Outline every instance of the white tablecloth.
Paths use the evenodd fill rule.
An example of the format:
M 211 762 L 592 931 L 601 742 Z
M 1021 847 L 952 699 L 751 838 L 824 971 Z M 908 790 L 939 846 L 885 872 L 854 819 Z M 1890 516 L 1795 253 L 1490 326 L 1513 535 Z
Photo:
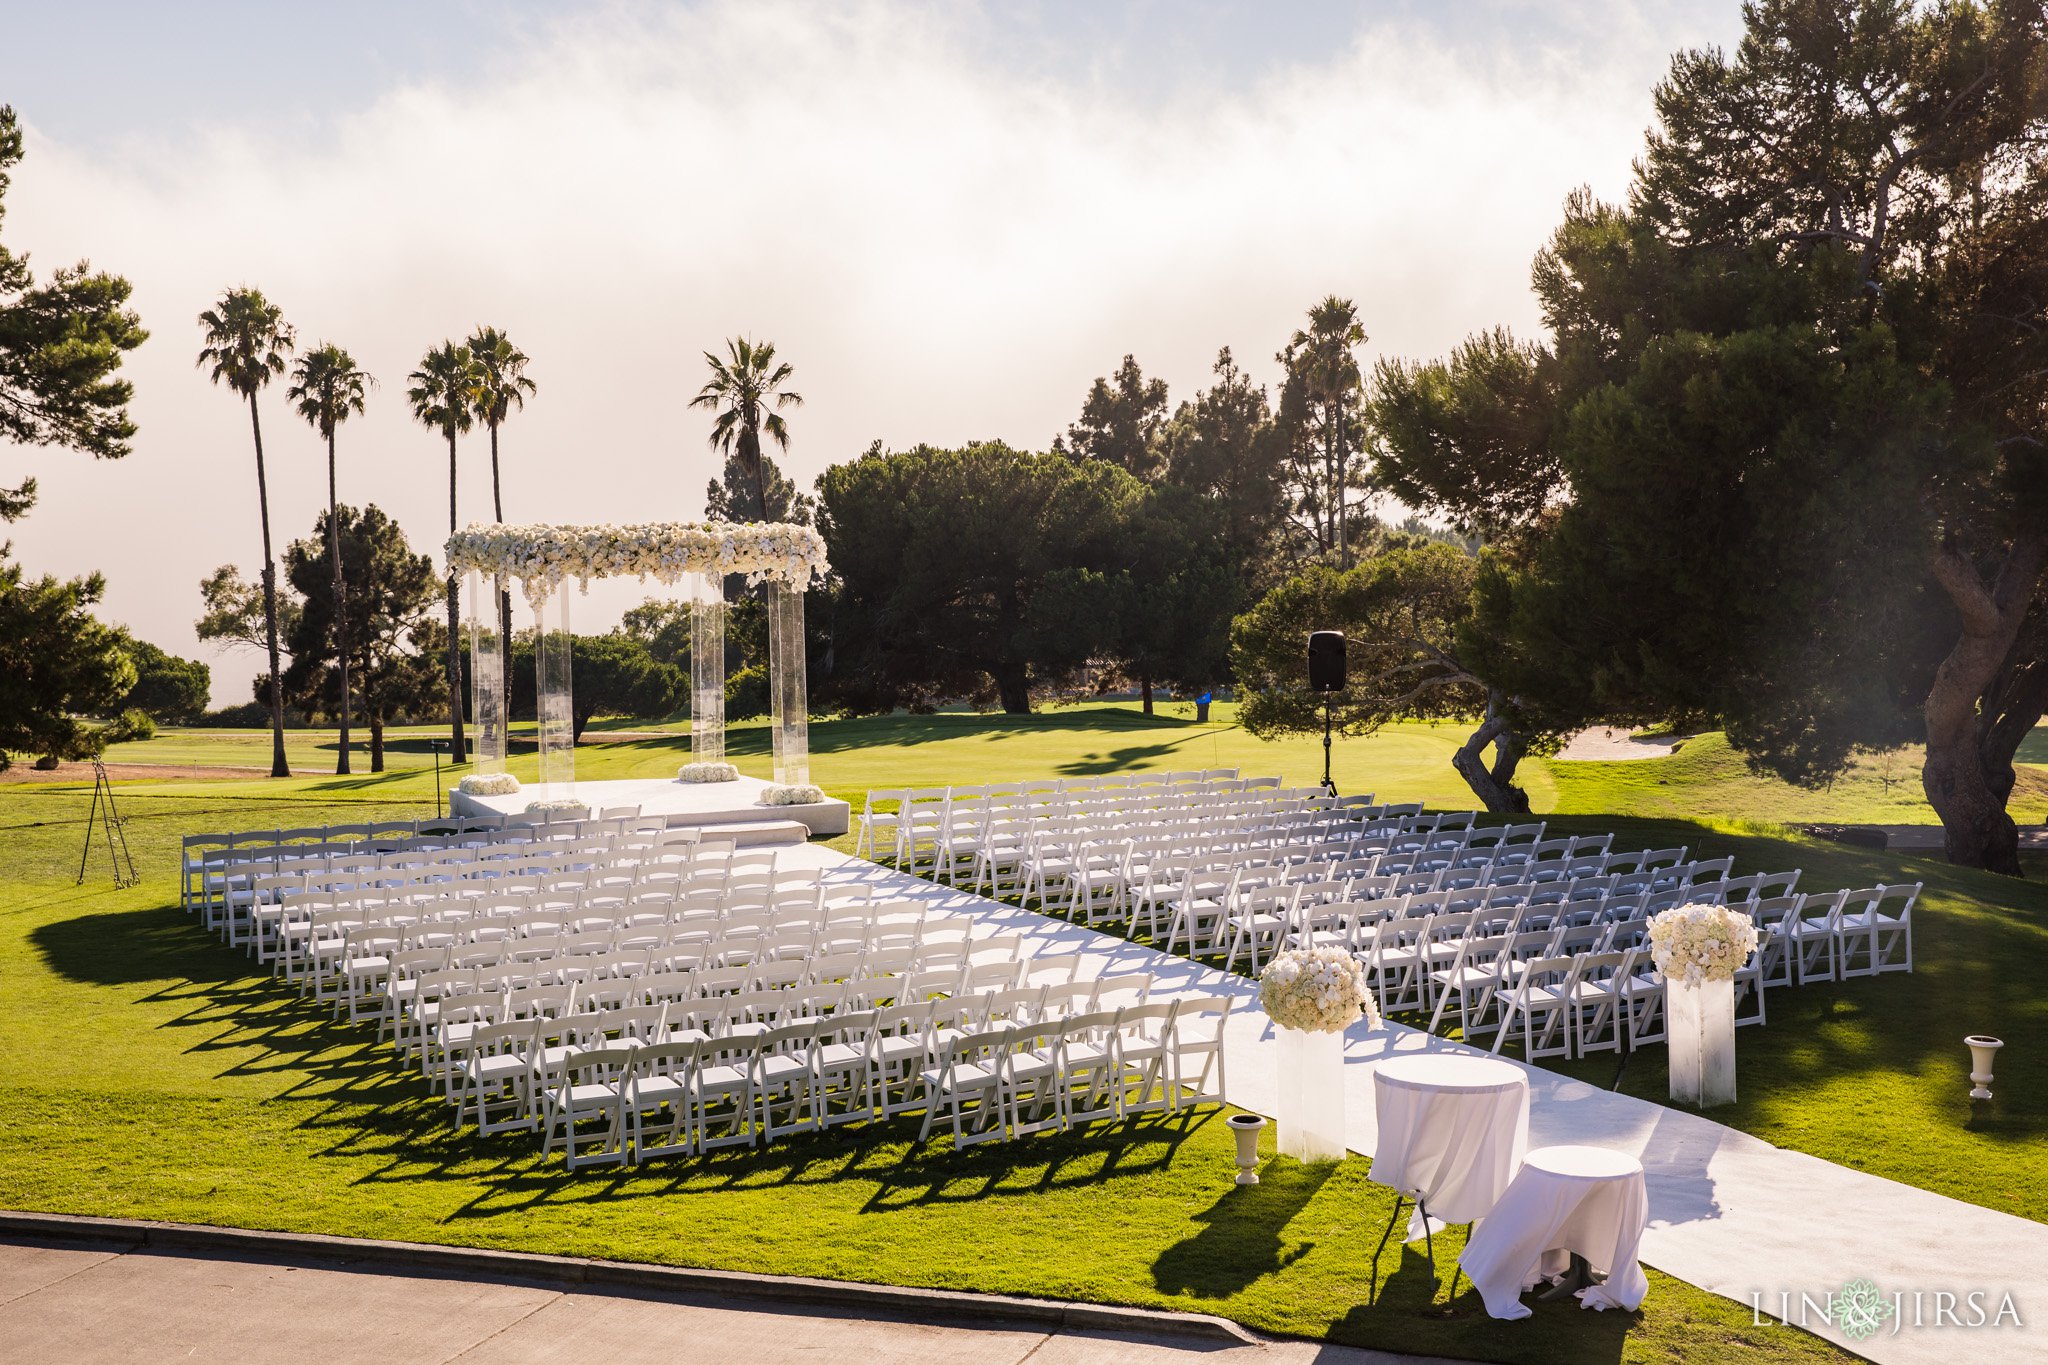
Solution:
M 1520 1319 L 1531 1313 L 1518 1296 L 1542 1278 L 1564 1272 L 1574 1251 L 1607 1276 L 1606 1282 L 1578 1292 L 1583 1307 L 1636 1309 L 1647 1293 L 1647 1280 L 1637 1261 L 1638 1246 L 1648 1213 L 1643 1167 L 1633 1156 L 1605 1149 L 1579 1146 L 1553 1146 L 1530 1151 L 1517 1175 L 1462 1251 L 1461 1264 L 1495 1319 Z
M 1379 1065 L 1374 1074 L 1378 1137 L 1369 1178 L 1427 1205 L 1432 1222 L 1467 1223 L 1486 1217 L 1513 1177 L 1526 1147 L 1529 1115 L 1528 1080 L 1523 1070 L 1501 1059 L 1434 1053 L 1395 1058 Z M 1428 1229 L 1418 1209 L 1409 1224 L 1408 1240 L 1420 1238 Z

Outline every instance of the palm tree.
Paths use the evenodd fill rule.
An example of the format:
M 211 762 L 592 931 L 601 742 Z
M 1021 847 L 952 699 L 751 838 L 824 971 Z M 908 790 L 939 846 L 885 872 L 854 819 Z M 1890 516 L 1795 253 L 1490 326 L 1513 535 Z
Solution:
M 708 443 L 726 456 L 736 454 L 754 486 L 760 519 L 767 520 L 767 491 L 761 456 L 760 433 L 765 430 L 785 452 L 789 443 L 786 424 L 776 409 L 803 405 L 801 394 L 781 388 L 794 373 L 789 363 L 775 363 L 775 345 L 740 338 L 727 340 L 727 359 L 706 351 L 705 357 L 713 375 L 691 401 L 691 406 L 719 410 Z
M 466 343 L 478 367 L 478 380 L 473 403 L 473 418 L 484 423 L 489 432 L 494 519 L 501 524 L 504 520 L 501 491 L 498 431 L 513 409 L 523 409 L 525 397 L 538 391 L 535 382 L 524 373 L 529 358 L 515 347 L 503 332 L 494 327 L 480 326 Z M 511 638 L 511 602 L 509 593 L 499 593 L 498 605 L 500 636 L 508 652 Z M 512 672 L 507 652 L 502 681 L 505 694 L 502 716 L 510 717 Z
M 352 414 L 361 415 L 365 411 L 367 390 L 376 383 L 341 347 L 325 342 L 299 357 L 287 395 L 297 411 L 326 441 L 329 494 L 328 546 L 334 598 L 332 641 L 339 664 L 340 698 L 338 775 L 350 774 L 351 692 L 346 614 L 346 590 L 340 554 L 336 468 L 336 428 Z
M 446 341 L 423 356 L 420 367 L 408 376 L 408 399 L 415 419 L 444 433 L 448 443 L 450 478 L 450 533 L 457 531 L 457 436 L 471 428 L 480 370 L 468 347 Z M 459 646 L 460 630 L 457 581 L 452 566 L 447 571 L 446 598 L 448 625 L 447 675 L 451 732 L 451 763 L 460 764 L 466 761 Z
M 204 343 L 196 361 L 199 368 L 211 367 L 210 381 L 228 386 L 247 401 L 254 439 L 263 548 L 263 590 L 273 736 L 272 777 L 289 777 L 283 730 L 283 706 L 275 573 L 267 500 L 267 480 L 257 401 L 258 392 L 287 367 L 286 357 L 294 347 L 293 329 L 256 288 L 240 287 L 226 291 L 216 306 L 199 314 Z

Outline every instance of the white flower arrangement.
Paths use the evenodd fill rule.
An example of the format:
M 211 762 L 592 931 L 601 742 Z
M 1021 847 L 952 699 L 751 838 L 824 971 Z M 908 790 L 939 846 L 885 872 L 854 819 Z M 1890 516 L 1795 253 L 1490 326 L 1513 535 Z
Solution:
M 743 576 L 751 583 L 773 581 L 801 590 L 828 571 L 824 541 L 815 529 L 791 523 L 660 523 L 638 526 L 511 525 L 475 523 L 448 538 L 445 549 L 449 569 L 518 579 L 529 602 L 537 608 L 568 580 L 575 577 L 584 591 L 596 578 L 632 575 L 672 585 L 687 573 Z
M 512 774 L 502 773 L 474 774 L 461 778 L 457 789 L 463 794 L 471 796 L 496 796 L 517 794 L 521 789 L 521 784 Z
M 818 804 L 828 799 L 822 789 L 814 785 L 802 784 L 779 785 L 771 784 L 763 790 L 760 800 L 761 804 L 769 806 L 788 806 Z
M 1755 926 L 1746 912 L 1722 905 L 1694 903 L 1664 911 L 1648 918 L 1648 934 L 1655 965 L 1666 980 L 1696 987 L 1707 981 L 1729 981 L 1748 961 L 1759 943 Z
M 1260 974 L 1260 1004 L 1277 1026 L 1308 1032 L 1340 1033 L 1363 1016 L 1375 1030 L 1383 1022 L 1362 970 L 1348 950 L 1337 947 L 1289 950 L 1276 955 Z
M 684 764 L 678 772 L 676 781 L 689 784 L 706 783 L 718 783 L 738 781 L 739 773 L 735 765 L 723 762 L 707 761 Z
M 573 812 L 586 815 L 589 807 L 580 800 L 566 799 L 538 800 L 530 802 L 525 808 L 525 813 L 531 815 L 551 816 Z

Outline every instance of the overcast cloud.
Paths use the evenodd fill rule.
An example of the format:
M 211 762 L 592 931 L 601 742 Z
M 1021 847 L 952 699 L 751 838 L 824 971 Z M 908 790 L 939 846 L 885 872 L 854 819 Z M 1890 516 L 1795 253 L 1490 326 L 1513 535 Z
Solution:
M 0 450 L 0 483 L 35 473 L 42 504 L 8 534 L 31 571 L 108 573 L 107 613 L 167 647 L 214 663 L 216 702 L 244 700 L 257 662 L 196 643 L 197 581 L 224 561 L 255 569 L 260 552 L 246 414 L 193 367 L 197 315 L 226 285 L 256 284 L 282 306 L 304 340 L 342 343 L 381 381 L 368 414 L 341 432 L 341 497 L 393 512 L 419 547 L 437 550 L 447 526 L 445 448 L 403 413 L 404 376 L 428 346 L 492 322 L 528 351 L 540 393 L 504 432 L 508 515 L 513 520 L 638 521 L 696 516 L 714 464 L 687 399 L 702 380 L 701 351 L 740 331 L 776 341 L 806 396 L 786 463 L 803 482 L 878 438 L 893 446 L 995 437 L 1040 448 L 1073 417 L 1087 384 L 1129 352 L 1186 397 L 1224 344 L 1259 378 L 1310 302 L 1332 291 L 1358 300 L 1375 353 L 1434 354 L 1494 322 L 1533 327 L 1526 268 L 1575 184 L 1619 195 L 1650 115 L 1649 90 L 1675 47 L 1729 39 L 1735 6 L 1590 6 L 1567 23 L 1524 6 L 1454 7 L 1471 22 L 1454 31 L 1403 6 L 1361 11 L 1341 42 L 1316 41 L 1201 80 L 1119 80 L 1146 62 L 1144 30 L 1121 34 L 1115 56 L 1062 71 L 1056 55 L 1080 40 L 1047 8 L 1034 34 L 960 6 L 744 4 L 588 10 L 522 25 L 485 60 L 366 83 L 321 117 L 280 120 L 139 102 L 124 125 L 46 119 L 15 93 L 30 143 L 7 203 L 6 240 L 45 270 L 81 256 L 130 278 L 151 339 L 129 362 L 140 434 L 129 460 L 97 466 L 67 452 Z M 323 450 L 273 388 L 263 402 L 278 542 L 306 535 L 324 498 Z M 464 446 L 462 520 L 489 515 L 487 451 L 478 438 Z M 578 604 L 578 629 L 603 629 L 644 590 L 617 584 Z

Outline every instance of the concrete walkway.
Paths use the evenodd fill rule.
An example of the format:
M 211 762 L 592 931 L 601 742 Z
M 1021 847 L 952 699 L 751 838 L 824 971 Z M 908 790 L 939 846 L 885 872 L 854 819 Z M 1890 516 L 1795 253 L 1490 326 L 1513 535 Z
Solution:
M 546 1365 L 571 1360 L 620 1365 L 857 1361 L 864 1365 L 921 1362 L 1060 1365 L 1426 1365 L 1419 1358 L 1293 1342 L 1222 1345 L 1084 1331 L 1051 1332 L 993 1322 L 985 1328 L 711 1299 L 688 1301 L 650 1293 L 602 1292 L 481 1278 L 110 1247 L 0 1242 L 0 1336 L 8 1360 L 104 1365 L 182 1360 L 275 1365 Z
M 1924 1318 L 1933 1319 L 1936 1294 L 1988 1294 L 1991 1313 L 2007 1292 L 2014 1296 L 2024 1327 L 1912 1329 L 1853 1341 L 1812 1313 L 1806 1327 L 1872 1360 L 1915 1365 L 2029 1365 L 2048 1359 L 2048 1292 L 2048 1226 L 1786 1150 L 1697 1114 L 1598 1088 L 1539 1067 L 1526 1067 L 1531 1089 L 1530 1145 L 1583 1144 L 1624 1151 L 1644 1162 L 1651 1219 L 1640 1248 L 1643 1263 L 1741 1303 L 1775 1309 L 1783 1292 L 1796 1315 L 1803 1292 L 1820 1304 L 1853 1280 L 1872 1279 L 1885 1296 L 1902 1292 L 1908 1324 L 1919 1292 Z M 877 899 L 921 898 L 994 931 L 1023 934 L 1033 954 L 1081 953 L 1086 976 L 1147 970 L 1155 974 L 1154 999 L 1180 994 L 1225 994 L 1238 999 L 1226 1024 L 1227 1096 L 1234 1105 L 1271 1116 L 1276 1106 L 1275 1037 L 1256 999 L 1256 984 L 1129 941 L 929 882 L 814 844 L 782 856 L 825 868 L 829 880 L 870 884 Z M 1351 1151 L 1370 1156 L 1376 1144 L 1373 1068 L 1390 1056 L 1422 1051 L 1468 1051 L 1462 1045 L 1396 1024 L 1347 1038 L 1345 1076 L 1347 1141 Z

